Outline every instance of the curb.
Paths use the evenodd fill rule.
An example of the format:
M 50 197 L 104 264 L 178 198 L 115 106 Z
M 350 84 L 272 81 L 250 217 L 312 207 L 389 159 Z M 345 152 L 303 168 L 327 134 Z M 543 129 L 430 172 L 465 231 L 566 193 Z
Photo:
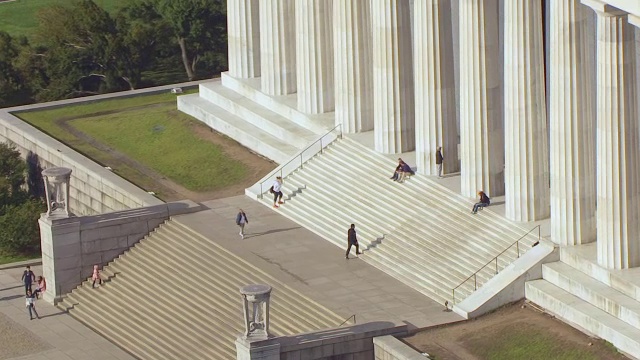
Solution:
M 0 270 L 4 270 L 30 266 L 42 265 L 42 259 L 40 258 L 36 258 L 34 259 L 26 260 L 22 261 L 4 264 L 0 264 Z

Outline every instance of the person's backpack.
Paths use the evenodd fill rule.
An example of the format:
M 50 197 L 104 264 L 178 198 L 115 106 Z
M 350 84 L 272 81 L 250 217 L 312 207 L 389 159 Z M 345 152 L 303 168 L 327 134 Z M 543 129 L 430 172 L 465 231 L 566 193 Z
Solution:
M 275 192 L 273 186 L 271 186 L 269 190 L 270 193 L 273 194 Z

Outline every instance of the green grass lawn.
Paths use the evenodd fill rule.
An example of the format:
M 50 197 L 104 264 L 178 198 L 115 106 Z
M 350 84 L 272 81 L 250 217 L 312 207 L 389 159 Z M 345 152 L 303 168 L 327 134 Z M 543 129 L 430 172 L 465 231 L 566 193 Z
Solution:
M 28 255 L 5 255 L 1 253 L 0 254 L 0 265 L 15 262 L 27 260 L 34 259 L 40 256 L 40 254 Z
M 21 35 L 29 37 L 33 34 L 38 25 L 36 14 L 41 9 L 52 5 L 63 4 L 71 4 L 74 0 L 16 0 L 7 2 L 0 2 L 0 30 L 5 31 L 15 37 Z M 132 1 L 133 0 L 94 0 L 95 3 L 112 13 Z
M 468 349 L 475 355 L 482 359 L 503 360 L 546 360 L 550 359 L 559 360 L 597 360 L 601 358 L 589 350 L 588 347 L 560 340 L 551 333 L 543 331 L 542 329 L 524 324 L 513 324 L 501 331 L 502 335 L 493 337 L 490 341 L 484 337 L 481 336 L 476 339 L 472 339 L 466 344 Z M 615 354 L 615 349 L 612 349 L 612 354 Z
M 229 161 L 221 147 L 196 137 L 192 130 L 195 121 L 191 117 L 176 110 L 176 95 L 164 93 L 162 94 L 103 101 L 42 111 L 17 113 L 16 115 L 78 151 L 102 164 L 113 164 L 109 154 L 100 151 L 56 125 L 55 119 L 81 117 L 70 121 L 70 125 L 103 143 L 136 160 L 190 190 L 199 192 L 217 190 L 233 184 L 245 177 L 247 172 L 246 165 L 233 161 Z M 122 164 L 114 167 L 115 172 L 132 182 L 146 189 L 153 189 L 147 180 L 134 168 Z M 82 116 L 109 111 L 117 111 L 116 113 L 82 118 Z M 134 107 L 154 104 L 156 106 L 140 109 Z

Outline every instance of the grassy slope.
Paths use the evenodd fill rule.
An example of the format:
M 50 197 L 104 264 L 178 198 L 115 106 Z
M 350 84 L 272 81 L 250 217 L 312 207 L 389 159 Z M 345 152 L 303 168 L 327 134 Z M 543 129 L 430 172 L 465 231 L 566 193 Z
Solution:
M 30 37 L 38 24 L 36 15 L 39 10 L 45 7 L 58 4 L 70 4 L 75 0 L 17 0 L 9 2 L 0 2 L 0 30 L 5 31 L 14 36 L 24 35 Z M 133 0 L 94 0 L 95 3 L 112 13 L 123 6 L 131 2 Z
M 39 253 L 31 255 L 4 255 L 0 253 L 0 265 L 15 262 L 33 259 L 37 258 L 41 255 Z
M 193 120 L 188 116 L 175 110 L 175 95 L 165 93 L 161 94 L 104 101 L 43 111 L 25 112 L 16 115 L 80 152 L 102 164 L 113 163 L 109 154 L 99 151 L 57 126 L 53 120 L 61 118 L 73 118 L 105 111 L 118 111 L 118 113 L 74 120 L 68 123 L 115 149 L 143 163 L 190 190 L 199 191 L 215 190 L 234 183 L 246 174 L 246 168 L 241 164 L 227 160 L 222 149 L 213 144 L 195 137 L 190 129 Z M 121 165 L 113 168 L 120 175 L 145 189 L 154 190 L 148 182 L 136 169 Z M 144 110 L 130 108 L 153 104 L 161 104 Z

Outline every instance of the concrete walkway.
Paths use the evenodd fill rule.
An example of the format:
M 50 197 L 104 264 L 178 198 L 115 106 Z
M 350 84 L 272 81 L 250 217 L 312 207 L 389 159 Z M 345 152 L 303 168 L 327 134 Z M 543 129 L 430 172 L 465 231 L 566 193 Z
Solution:
M 45 360 L 127 360 L 134 358 L 74 319 L 53 306 L 41 300 L 37 301 L 36 308 L 41 318 L 30 321 L 25 305 L 24 290 L 21 281 L 23 268 L 0 270 L 0 359 Z M 41 266 L 32 266 L 32 270 L 37 275 L 42 273 Z
M 350 260 L 345 259 L 345 249 L 339 248 L 263 205 L 244 196 L 238 196 L 203 203 L 211 210 L 176 217 L 177 221 L 210 238 L 225 248 L 267 272 L 279 280 L 346 318 L 355 314 L 357 323 L 382 320 L 409 324 L 410 328 L 420 328 L 464 320 L 455 313 L 444 311 L 444 305 L 435 302 L 377 269 L 356 258 L 354 248 Z M 244 240 L 240 239 L 235 221 L 238 208 L 244 209 L 249 219 Z M 202 271 L 206 271 L 205 263 Z

